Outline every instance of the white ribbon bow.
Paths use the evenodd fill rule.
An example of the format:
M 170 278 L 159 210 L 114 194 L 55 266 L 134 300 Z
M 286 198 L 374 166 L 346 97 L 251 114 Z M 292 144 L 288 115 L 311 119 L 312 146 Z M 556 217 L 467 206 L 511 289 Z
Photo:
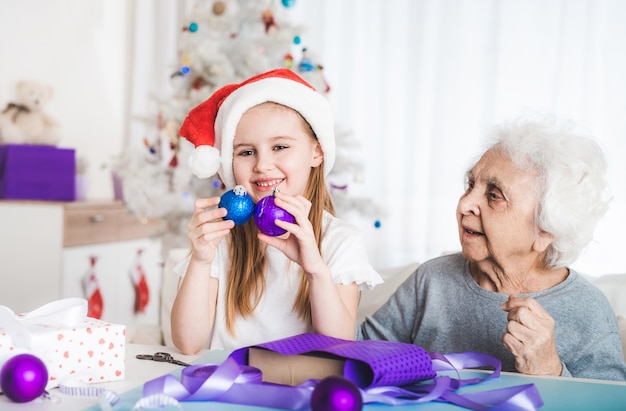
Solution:
M 74 327 L 79 325 L 87 318 L 88 306 L 87 300 L 80 298 L 65 298 L 48 303 L 28 313 L 21 315 L 17 315 L 9 308 L 5 306 L 0 306 L 0 326 L 5 332 L 11 336 L 14 347 L 24 348 L 29 349 L 31 345 L 31 334 L 34 328 L 41 325 L 55 327 Z

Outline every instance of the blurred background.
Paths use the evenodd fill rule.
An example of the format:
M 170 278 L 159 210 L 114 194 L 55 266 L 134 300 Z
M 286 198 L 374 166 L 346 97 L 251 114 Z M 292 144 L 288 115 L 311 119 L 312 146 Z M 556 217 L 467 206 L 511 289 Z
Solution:
M 609 158 L 609 178 L 614 199 L 609 212 L 598 228 L 596 239 L 575 267 L 592 276 L 625 271 L 623 234 L 626 230 L 626 25 L 626 2 L 615 0 L 341 0 L 179 0 L 0 0 L 0 105 L 4 107 L 15 99 L 15 86 L 21 79 L 50 85 L 55 93 L 43 109 L 60 124 L 61 139 L 57 146 L 74 148 L 85 184 L 84 200 L 107 200 L 121 197 L 138 216 L 171 220 L 165 248 L 185 246 L 181 234 L 194 197 L 220 189 L 217 181 L 194 181 L 185 168 L 186 145 L 176 139 L 177 125 L 190 107 L 206 98 L 214 88 L 269 68 L 287 66 L 299 72 L 327 95 L 336 111 L 340 161 L 329 183 L 339 205 L 339 216 L 357 224 L 364 231 L 373 264 L 378 268 L 393 267 L 425 260 L 459 248 L 454 208 L 463 190 L 463 175 L 485 146 L 489 126 L 527 112 L 543 112 L 574 121 L 600 142 Z M 114 181 L 121 181 L 122 193 L 116 193 Z

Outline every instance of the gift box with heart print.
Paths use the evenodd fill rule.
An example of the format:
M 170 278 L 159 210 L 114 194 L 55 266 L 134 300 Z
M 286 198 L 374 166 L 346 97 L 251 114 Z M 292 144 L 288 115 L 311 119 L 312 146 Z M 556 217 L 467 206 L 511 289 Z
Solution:
M 47 388 L 52 388 L 67 380 L 89 383 L 123 380 L 125 376 L 125 326 L 87 317 L 81 313 L 70 320 L 60 318 L 64 315 L 56 311 L 50 315 L 29 316 L 34 312 L 14 316 L 14 321 L 8 320 L 9 314 L 6 307 L 0 305 L 0 356 L 5 357 L 24 352 L 29 352 L 41 358 L 47 366 L 49 377 Z M 67 299 L 78 300 L 82 306 L 83 299 Z M 66 301 L 60 300 L 47 306 Z

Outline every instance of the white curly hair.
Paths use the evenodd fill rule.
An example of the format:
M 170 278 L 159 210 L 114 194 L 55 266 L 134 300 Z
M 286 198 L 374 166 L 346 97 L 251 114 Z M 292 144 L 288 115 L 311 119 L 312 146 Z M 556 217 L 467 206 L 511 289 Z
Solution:
M 574 122 L 560 122 L 548 114 L 540 117 L 536 116 L 522 117 L 516 120 L 498 125 L 493 128 L 491 136 L 494 140 L 489 149 L 498 150 L 508 156 L 516 166 L 523 170 L 533 171 L 537 176 L 536 193 L 538 204 L 535 215 L 536 227 L 553 235 L 555 239 L 546 252 L 544 259 L 545 266 L 549 268 L 558 268 L 565 267 L 574 262 L 593 239 L 593 235 L 598 222 L 605 214 L 611 201 L 608 184 L 606 179 L 607 163 L 604 153 L 598 142 L 588 135 L 578 130 Z

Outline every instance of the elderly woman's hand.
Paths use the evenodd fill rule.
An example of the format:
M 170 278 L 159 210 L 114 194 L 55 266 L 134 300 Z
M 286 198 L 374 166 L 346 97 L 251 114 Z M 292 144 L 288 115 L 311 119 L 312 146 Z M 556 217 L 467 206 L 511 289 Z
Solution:
M 508 325 L 502 339 L 504 346 L 515 356 L 516 368 L 520 373 L 539 375 L 550 375 L 559 376 L 562 372 L 562 365 L 556 347 L 554 335 L 554 320 L 548 313 L 535 299 L 527 297 L 518 297 L 511 295 L 506 303 L 502 304 L 502 309 L 507 312 Z

